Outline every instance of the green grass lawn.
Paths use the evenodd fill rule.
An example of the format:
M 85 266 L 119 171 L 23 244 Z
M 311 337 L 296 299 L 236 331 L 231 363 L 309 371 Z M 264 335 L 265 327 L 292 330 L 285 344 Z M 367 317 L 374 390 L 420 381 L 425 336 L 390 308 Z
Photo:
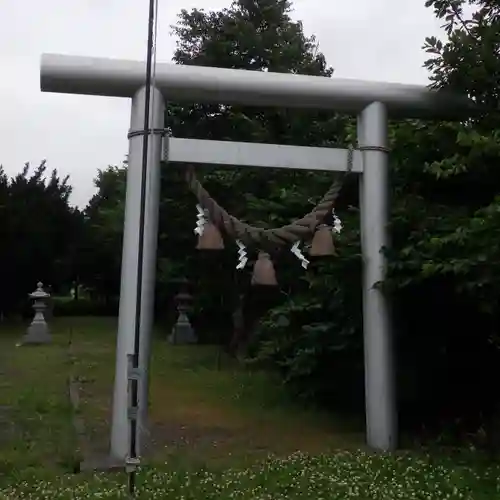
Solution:
M 358 424 L 341 422 L 331 416 L 301 409 L 289 398 L 278 380 L 265 372 L 245 370 L 224 357 L 218 367 L 216 348 L 200 346 L 170 346 L 165 342 L 166 332 L 157 331 L 153 347 L 149 443 L 144 467 L 138 475 L 138 498 L 213 499 L 381 499 L 500 499 L 500 467 L 469 460 L 465 463 L 424 453 L 373 454 L 363 449 L 363 437 Z M 126 477 L 122 474 L 72 474 L 71 469 L 81 454 L 99 455 L 107 452 L 113 372 L 116 323 L 114 319 L 70 318 L 53 320 L 54 343 L 48 346 L 16 347 L 26 325 L 0 326 L 0 499 L 126 498 Z M 70 369 L 77 376 L 81 403 L 81 417 L 85 424 L 85 441 L 79 444 L 72 424 L 67 382 Z M 72 356 L 67 352 L 70 337 L 72 341 Z

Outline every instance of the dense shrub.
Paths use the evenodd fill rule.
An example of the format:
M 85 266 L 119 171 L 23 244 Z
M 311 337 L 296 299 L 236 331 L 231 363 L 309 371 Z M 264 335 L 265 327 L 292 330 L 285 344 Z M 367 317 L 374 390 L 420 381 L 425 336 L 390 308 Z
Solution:
M 73 300 L 65 298 L 56 298 L 54 300 L 53 313 L 54 317 L 63 317 L 67 316 L 71 317 L 92 316 L 118 316 L 118 299 L 109 300 L 108 302 L 83 298 L 77 300 Z

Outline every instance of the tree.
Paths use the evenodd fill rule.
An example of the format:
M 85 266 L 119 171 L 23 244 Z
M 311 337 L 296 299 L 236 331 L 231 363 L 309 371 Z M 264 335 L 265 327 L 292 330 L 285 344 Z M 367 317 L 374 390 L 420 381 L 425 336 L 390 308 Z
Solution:
M 499 187 L 498 161 L 499 151 L 498 77 L 500 73 L 498 54 L 499 6 L 492 1 L 471 1 L 476 10 L 467 18 L 464 13 L 465 1 L 436 0 L 427 2 L 446 23 L 447 42 L 429 37 L 424 48 L 433 56 L 426 64 L 436 88 L 446 87 L 470 96 L 482 107 L 481 113 L 462 123 L 424 122 L 412 120 L 391 124 L 392 249 L 389 255 L 391 275 L 384 287 L 393 293 L 398 369 L 399 407 L 404 425 L 436 424 L 442 418 L 447 429 L 457 421 L 469 431 L 478 430 L 481 415 L 494 413 L 498 398 L 489 388 L 492 380 L 499 376 L 498 324 L 498 279 Z M 354 292 L 359 275 L 359 251 L 356 216 L 346 222 L 346 229 L 339 242 L 344 254 L 320 275 L 309 277 L 310 290 L 274 311 L 264 324 L 260 357 L 274 360 L 283 371 L 286 380 L 294 385 L 300 393 L 339 408 L 349 401 L 361 411 L 363 376 L 359 294 Z M 278 322 L 285 313 L 289 321 Z
M 172 29 L 179 40 L 174 57 L 175 63 L 266 71 L 275 71 L 315 75 L 329 78 L 334 70 L 328 67 L 315 39 L 304 34 L 302 24 L 290 20 L 291 3 L 283 0 L 233 1 L 230 7 L 218 12 L 207 12 L 196 9 L 181 12 L 178 24 Z M 174 136 L 224 140 L 236 140 L 287 144 L 326 145 L 338 142 L 345 143 L 347 136 L 344 126 L 346 118 L 330 113 L 237 106 L 198 104 L 189 106 L 172 103 L 168 108 L 167 124 Z M 315 196 L 320 196 L 332 181 L 331 175 L 326 174 L 252 169 L 236 170 L 208 170 L 201 168 L 207 188 L 232 214 L 263 226 L 280 225 L 310 210 Z M 192 272 L 200 258 L 193 256 L 194 238 L 190 237 L 181 243 L 173 245 L 172 238 L 185 234 L 186 214 L 191 213 L 195 221 L 194 199 L 188 195 L 181 198 L 178 194 L 183 185 L 178 172 L 168 168 L 164 177 L 161 225 L 161 255 L 179 260 L 173 253 L 173 248 L 184 258 L 193 277 L 205 275 L 205 283 L 214 282 L 205 269 Z M 200 282 L 197 295 L 199 307 L 215 309 L 220 317 L 222 306 L 228 315 L 234 304 L 218 305 L 226 299 L 237 295 L 234 290 L 235 277 L 229 266 L 234 267 L 234 250 L 230 249 L 220 260 L 218 267 L 220 289 L 217 294 L 211 285 L 209 294 L 202 289 L 207 285 Z M 287 273 L 296 284 L 295 271 L 287 270 L 281 277 L 282 283 L 288 282 Z M 308 190 L 304 192 L 303 185 L 308 185 Z M 220 275 L 225 275 L 226 280 L 220 280 Z
M 79 272 L 80 281 L 98 298 L 102 299 L 109 303 L 114 298 L 118 296 L 120 289 L 120 276 L 124 217 L 126 176 L 126 164 L 120 166 L 109 166 L 103 170 L 99 170 L 94 182 L 97 192 L 91 199 L 84 211 L 84 233 L 79 250 L 80 261 Z
M 289 16 L 291 4 L 280 0 L 261 0 L 254 2 L 240 0 L 219 12 L 181 11 L 178 25 L 173 28 L 179 42 L 173 61 L 179 64 L 196 64 L 264 71 L 268 70 L 331 76 L 332 70 L 328 68 L 315 40 L 304 35 L 301 23 L 293 22 Z M 195 200 L 187 190 L 180 167 L 170 166 L 162 171 L 162 186 L 159 235 L 157 301 L 164 304 L 172 294 L 171 280 L 185 275 L 197 282 L 197 310 L 201 313 L 210 311 L 211 318 L 229 316 L 234 304 L 227 299 L 234 296 L 234 257 L 230 249 L 217 261 L 204 266 L 195 250 L 196 241 L 191 229 L 196 221 Z M 167 125 L 175 136 L 285 143 L 320 144 L 345 139 L 341 125 L 346 121 L 332 114 L 216 105 L 183 105 L 169 103 L 167 115 Z M 310 195 L 320 195 L 332 180 L 330 175 L 252 170 L 202 170 L 208 188 L 231 212 L 262 224 L 281 224 L 307 211 L 311 205 Z M 93 249 L 85 271 L 85 283 L 106 294 L 116 294 L 118 290 L 121 228 L 124 204 L 123 188 L 106 186 L 102 172 L 97 180 L 98 193 L 86 209 L 87 246 Z M 105 182 L 121 184 L 126 171 L 107 170 Z M 311 187 L 307 193 L 300 188 L 306 182 Z M 287 205 L 282 204 L 285 197 L 289 200 Z
M 27 294 L 34 290 L 37 281 L 41 280 L 47 285 L 51 285 L 54 293 L 68 285 L 71 280 L 74 267 L 72 250 L 79 231 L 79 212 L 68 204 L 71 190 L 67 177 L 60 179 L 56 170 L 51 171 L 50 176 L 46 176 L 47 164 L 43 162 L 32 172 L 28 163 L 16 177 L 8 179 L 4 172 L 0 170 L 0 215 L 2 226 L 2 236 L 1 255 L 2 261 L 0 281 L 5 284 L 0 291 L 0 304 L 4 314 L 15 311 L 26 302 Z
M 235 0 L 229 9 L 208 13 L 202 10 L 194 9 L 190 12 L 183 10 L 179 16 L 179 24 L 172 29 L 178 40 L 174 61 L 179 64 L 184 64 L 264 71 L 296 73 L 318 76 L 331 77 L 333 69 L 327 66 L 324 55 L 320 51 L 315 37 L 306 37 L 301 23 L 292 21 L 289 15 L 291 11 L 291 2 L 280 0 Z M 175 106 L 170 108 L 168 125 L 175 135 L 187 137 L 272 142 L 294 144 L 315 145 L 344 140 L 339 123 L 340 118 L 330 112 L 326 113 L 264 108 L 198 104 L 191 106 Z

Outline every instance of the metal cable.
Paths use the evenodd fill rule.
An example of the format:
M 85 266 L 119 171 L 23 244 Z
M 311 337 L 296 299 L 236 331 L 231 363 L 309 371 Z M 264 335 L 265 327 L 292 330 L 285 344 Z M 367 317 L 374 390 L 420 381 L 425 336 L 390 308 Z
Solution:
M 149 0 L 148 30 L 145 89 L 144 131 L 141 176 L 141 181 L 139 237 L 137 271 L 136 308 L 134 331 L 134 349 L 132 359 L 132 368 L 137 370 L 139 362 L 142 299 L 143 262 L 144 248 L 144 232 L 147 190 L 149 150 L 150 109 L 151 97 L 151 88 L 153 72 L 153 51 L 155 43 L 155 27 L 157 0 Z M 137 453 L 138 423 L 138 413 L 135 417 L 130 419 L 130 442 L 129 459 L 137 460 Z M 136 377 L 131 380 L 131 410 L 136 411 L 138 407 L 138 399 L 139 381 Z M 134 463 L 128 475 L 128 489 L 131 496 L 135 495 L 135 482 L 136 470 Z

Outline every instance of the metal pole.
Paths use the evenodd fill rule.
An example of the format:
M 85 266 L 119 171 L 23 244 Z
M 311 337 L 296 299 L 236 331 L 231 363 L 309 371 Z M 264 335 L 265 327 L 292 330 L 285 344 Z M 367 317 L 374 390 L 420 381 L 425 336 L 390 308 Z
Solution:
M 381 250 L 389 244 L 388 229 L 388 159 L 387 146 L 388 138 L 387 109 L 382 103 L 374 102 L 363 110 L 358 121 L 358 141 L 360 147 L 368 147 L 363 152 L 364 171 L 361 177 L 360 190 L 361 229 L 363 267 L 363 317 L 365 373 L 365 393 L 367 444 L 374 449 L 385 451 L 396 449 L 397 444 L 397 422 L 395 397 L 392 334 L 388 298 L 374 285 L 385 280 L 386 274 L 386 259 Z
M 130 437 L 128 415 L 128 355 L 134 354 L 134 333 L 137 299 L 140 212 L 142 182 L 142 160 L 144 132 L 145 96 L 145 86 L 132 98 L 126 197 L 121 275 L 120 299 L 111 430 L 111 445 L 110 454 L 112 459 L 123 461 L 128 457 Z M 146 203 L 145 212 L 140 334 L 138 402 L 139 406 L 138 425 L 140 437 L 146 427 L 148 382 L 148 369 L 150 353 L 150 341 L 154 310 L 154 295 L 160 180 L 160 163 L 162 147 L 162 137 L 159 131 L 163 130 L 164 108 L 164 100 L 158 89 L 152 89 L 150 112 L 152 119 L 150 128 L 157 131 L 149 136 L 149 150 L 146 181 Z

